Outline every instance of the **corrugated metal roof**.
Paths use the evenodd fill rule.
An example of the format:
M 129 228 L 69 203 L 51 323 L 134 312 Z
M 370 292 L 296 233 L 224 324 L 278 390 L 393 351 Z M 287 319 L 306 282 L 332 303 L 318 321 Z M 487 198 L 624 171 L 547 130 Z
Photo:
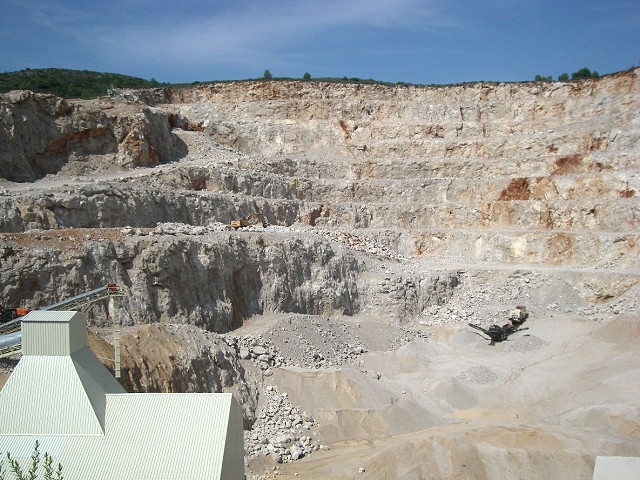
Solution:
M 28 314 L 21 318 L 21 322 L 34 323 L 54 322 L 61 323 L 68 323 L 74 316 L 78 314 L 86 319 L 86 315 L 84 313 L 76 311 L 55 311 L 35 310 L 31 310 Z
M 68 311 L 32 311 L 23 318 L 22 327 L 23 336 L 22 345 L 23 355 L 69 355 L 86 345 L 86 315 L 80 312 Z
M 107 396 L 107 417 L 105 435 L 107 439 L 119 439 L 117 450 L 128 452 L 126 456 L 120 458 L 122 472 L 127 472 L 130 478 L 149 478 L 162 479 L 185 478 L 220 478 L 232 398 L 232 394 L 125 394 Z M 238 434 L 242 439 L 242 422 Z
M 26 465 L 29 461 L 36 440 L 40 441 L 40 451 L 51 454 L 55 463 L 63 466 L 64 478 L 68 480 L 129 479 L 208 479 L 242 480 L 244 476 L 242 422 L 240 407 L 230 394 L 117 394 L 106 396 L 107 414 L 105 434 L 98 436 L 20 436 L 0 435 L 0 452 L 9 451 L 11 455 Z
M 101 426 L 104 430 L 105 408 L 105 394 L 113 393 L 111 394 L 125 393 L 124 389 L 87 347 L 86 347 L 72 354 L 71 358 L 86 395 Z
M 5 452 L 9 452 L 13 458 L 30 458 L 33 452 L 36 440 L 38 441 L 41 454 L 48 453 L 54 457 L 58 457 L 61 453 L 68 438 L 74 438 L 72 437 L 56 436 L 30 435 L 14 436 L 0 435 L 0 452 L 5 459 Z
M 70 357 L 56 356 L 23 356 L 18 365 L 0 393 L 0 434 L 68 434 L 95 435 L 102 434 L 102 423 L 95 412 L 82 381 L 79 377 L 73 361 Z

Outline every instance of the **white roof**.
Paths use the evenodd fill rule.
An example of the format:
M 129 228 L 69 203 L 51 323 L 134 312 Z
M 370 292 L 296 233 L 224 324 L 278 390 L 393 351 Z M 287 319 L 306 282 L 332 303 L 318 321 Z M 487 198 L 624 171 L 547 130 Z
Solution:
M 105 416 L 105 394 L 126 392 L 86 346 L 85 314 L 77 312 L 33 312 L 28 314 L 22 322 L 24 354 L 16 368 L 0 393 L 0 433 L 27 434 L 103 435 Z
M 637 480 L 640 476 L 640 457 L 605 456 L 596 456 L 593 480 Z
M 92 375 L 97 369 L 95 363 L 100 363 L 86 347 L 70 357 L 56 356 L 23 356 L 18 365 L 0 393 L 0 433 L 25 434 L 102 435 L 104 431 L 105 409 L 105 394 L 110 393 L 124 393 L 124 389 L 112 377 L 110 382 L 98 382 Z M 110 376 L 104 367 L 100 364 L 103 372 Z
M 72 311 L 32 311 L 22 318 L 22 347 L 23 355 L 69 355 L 86 346 L 86 317 L 83 313 Z
M 40 444 L 40 451 L 48 453 L 63 466 L 64 479 L 239 479 L 244 479 L 243 421 L 241 409 L 231 394 L 127 394 L 112 376 L 82 342 L 79 328 L 85 329 L 84 314 L 80 322 L 75 312 L 48 312 L 40 318 L 39 312 L 31 312 L 31 329 L 23 327 L 23 342 L 29 342 L 29 334 L 33 335 L 30 352 L 24 355 L 0 394 L 0 452 L 7 451 L 24 465 L 28 465 L 36 439 Z M 37 324 L 50 333 L 53 324 L 53 347 L 47 345 Z M 67 326 L 68 342 L 58 336 Z M 51 323 L 51 313 L 64 313 L 68 315 L 57 316 Z M 72 354 L 61 355 L 60 351 L 67 348 Z
M 63 466 L 63 475 L 66 480 L 81 479 L 91 480 L 112 479 L 235 479 L 240 480 L 244 478 L 242 423 L 241 409 L 231 394 L 110 394 L 106 396 L 107 412 L 105 435 L 0 435 L 0 452 L 8 451 L 25 465 L 29 465 L 35 442 L 39 442 L 41 452 L 47 452 L 53 457 L 55 466 L 59 463 Z

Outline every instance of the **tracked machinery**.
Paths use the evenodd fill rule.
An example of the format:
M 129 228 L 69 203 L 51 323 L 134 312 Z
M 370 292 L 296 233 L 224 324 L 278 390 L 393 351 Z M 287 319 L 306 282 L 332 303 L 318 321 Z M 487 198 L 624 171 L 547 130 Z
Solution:
M 8 357 L 16 354 L 21 351 L 21 318 L 28 313 L 32 310 L 21 308 L 6 308 L 0 306 L 0 358 Z M 45 307 L 38 309 L 44 311 L 79 310 L 83 307 L 106 298 L 113 298 L 123 295 L 116 285 L 111 283 L 101 287 L 75 296 Z
M 254 208 L 254 212 L 249 214 L 246 218 L 236 219 L 231 220 L 230 225 L 234 230 L 252 225 L 260 224 L 263 228 L 267 226 L 267 222 L 256 202 L 253 202 Z
M 23 308 L 6 308 L 2 305 L 0 305 L 0 325 L 4 324 L 27 314 L 31 310 Z
M 526 307 L 522 306 L 517 306 L 515 309 L 509 312 L 508 322 L 502 325 L 494 324 L 485 329 L 479 325 L 468 323 L 468 326 L 488 336 L 492 345 L 498 342 L 506 341 L 510 335 L 518 331 L 528 330 L 528 327 L 522 327 L 522 325 L 528 317 L 528 313 L 526 311 Z
M 528 314 L 525 306 L 515 306 L 515 309 L 511 310 L 509 314 L 509 321 L 515 324 L 520 324 L 524 322 L 528 318 Z
M 231 220 L 230 224 L 231 228 L 235 230 L 246 227 L 250 225 L 260 224 L 262 227 L 266 227 L 267 223 L 264 217 L 261 213 L 253 213 L 242 219 Z

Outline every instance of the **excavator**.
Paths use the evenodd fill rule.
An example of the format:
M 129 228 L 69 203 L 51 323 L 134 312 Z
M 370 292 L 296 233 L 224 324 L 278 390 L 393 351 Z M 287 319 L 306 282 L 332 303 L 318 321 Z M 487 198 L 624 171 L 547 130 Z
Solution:
M 525 306 L 515 306 L 515 309 L 511 310 L 509 316 L 509 320 L 513 323 L 518 325 L 524 322 L 528 318 L 528 314 Z
M 11 321 L 15 319 L 23 316 L 29 313 L 30 311 L 29 309 L 21 308 L 6 308 L 0 304 L 0 325 Z
M 266 220 L 264 216 L 261 212 L 255 201 L 254 202 L 254 206 L 255 212 L 250 214 L 246 217 L 241 219 L 235 219 L 230 222 L 230 226 L 235 230 L 260 222 L 263 227 L 267 226 Z
M 257 224 L 255 223 L 260 222 L 263 227 L 266 227 L 267 225 L 266 221 L 263 215 L 258 213 L 254 213 L 242 219 L 232 220 L 229 225 L 235 230 L 239 228 L 246 227 L 252 224 Z

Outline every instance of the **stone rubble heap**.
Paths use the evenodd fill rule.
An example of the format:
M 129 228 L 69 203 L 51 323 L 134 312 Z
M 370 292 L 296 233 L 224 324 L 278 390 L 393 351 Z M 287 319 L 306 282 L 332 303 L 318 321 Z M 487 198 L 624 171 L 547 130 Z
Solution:
M 239 358 L 243 360 L 253 360 L 261 370 L 265 376 L 271 376 L 273 368 L 285 366 L 285 359 L 279 354 L 274 346 L 267 341 L 264 341 L 261 336 L 254 337 L 252 336 L 242 336 L 230 338 L 230 343 L 237 349 Z
M 254 361 L 265 376 L 271 376 L 273 368 L 288 367 L 315 368 L 328 368 L 345 364 L 358 364 L 360 355 L 373 351 L 394 350 L 407 343 L 419 338 L 426 339 L 431 335 L 427 332 L 411 327 L 396 325 L 384 330 L 375 331 L 369 328 L 361 328 L 360 322 L 352 325 L 327 317 L 293 316 L 277 324 L 272 330 L 263 335 L 234 337 L 228 341 L 237 349 L 240 358 Z
M 312 427 L 317 426 L 317 422 L 307 413 L 292 405 L 286 393 L 279 394 L 277 387 L 269 385 L 263 390 L 262 401 L 262 407 L 252 430 L 244 432 L 245 452 L 245 457 L 247 461 L 260 455 L 270 455 L 273 460 L 278 463 L 289 463 L 300 459 L 320 449 L 330 448 L 321 444 L 318 439 L 311 431 Z
M 129 226 L 123 227 L 121 231 L 123 235 L 130 236 L 136 235 L 140 236 L 151 235 L 149 236 L 160 235 L 193 235 L 198 236 L 216 232 L 232 230 L 230 226 L 219 222 L 215 222 L 205 226 L 195 226 L 182 223 L 172 222 L 158 223 L 155 229 L 136 228 Z
M 479 366 L 472 366 L 461 372 L 455 377 L 458 382 L 465 384 L 473 384 L 486 385 L 494 383 L 499 377 L 491 370 L 484 366 L 477 365 Z

